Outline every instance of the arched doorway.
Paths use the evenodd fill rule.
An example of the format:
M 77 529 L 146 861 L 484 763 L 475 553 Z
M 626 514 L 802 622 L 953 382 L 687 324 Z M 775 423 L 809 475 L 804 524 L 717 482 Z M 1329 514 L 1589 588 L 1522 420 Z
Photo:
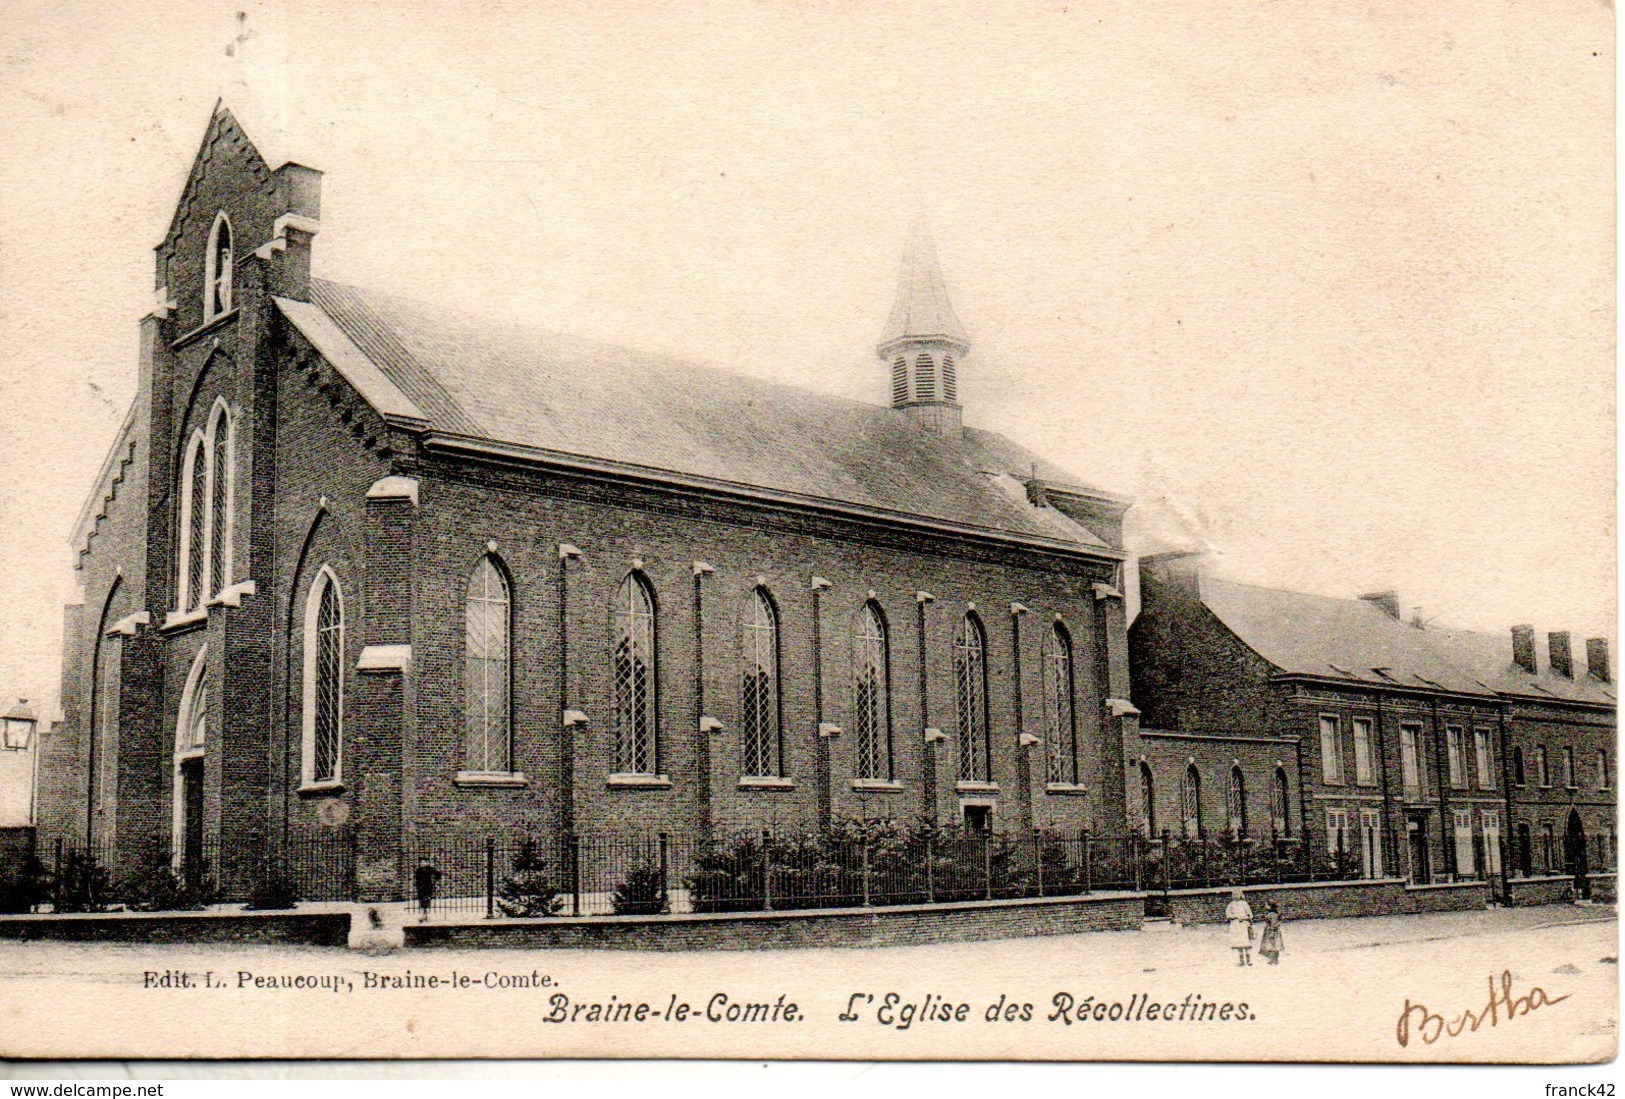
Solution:
M 193 885 L 201 880 L 205 867 L 204 818 L 204 757 L 209 738 L 211 686 L 208 673 L 208 650 L 205 644 L 195 659 L 184 689 L 176 720 L 173 761 L 171 866 Z
M 1590 894 L 1587 859 L 1587 839 L 1577 810 L 1571 808 L 1564 834 L 1564 857 L 1565 873 L 1575 878 L 1576 896 L 1589 900 Z

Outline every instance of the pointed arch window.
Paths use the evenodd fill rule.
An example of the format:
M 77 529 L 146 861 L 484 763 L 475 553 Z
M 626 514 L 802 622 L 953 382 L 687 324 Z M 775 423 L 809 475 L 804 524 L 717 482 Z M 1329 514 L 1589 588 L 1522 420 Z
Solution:
M 193 436 L 184 465 L 185 488 L 183 498 L 185 508 L 182 519 L 182 560 L 180 574 L 180 607 L 187 611 L 203 607 L 207 598 L 208 576 L 207 563 L 208 477 L 209 451 L 204 433 L 198 432 Z
M 962 620 L 954 642 L 954 656 L 959 754 L 959 780 L 985 782 L 990 778 L 985 648 L 985 632 L 974 613 L 969 613 Z
M 1187 767 L 1181 789 L 1182 822 L 1185 838 L 1193 840 L 1203 837 L 1204 831 L 1201 808 L 1201 779 L 1193 763 Z
M 1072 650 L 1070 638 L 1064 626 L 1057 621 L 1051 630 L 1045 664 L 1046 739 L 1049 763 L 1048 780 L 1053 783 L 1077 784 L 1078 768 L 1074 697 Z
M 1271 788 L 1271 821 L 1274 832 L 1279 836 L 1290 835 L 1290 824 L 1288 812 L 1288 780 L 1283 768 L 1278 767 L 1274 773 Z
M 916 400 L 934 400 L 936 396 L 936 384 L 935 379 L 936 363 L 929 353 L 922 353 L 915 359 L 915 378 Z
M 616 596 L 613 665 L 615 696 L 616 770 L 629 774 L 653 774 L 656 769 L 657 752 L 656 701 L 656 622 L 653 595 L 641 573 L 632 573 L 623 582 Z
M 1248 821 L 1244 773 L 1239 766 L 1233 766 L 1230 772 L 1226 803 L 1228 828 L 1231 835 L 1238 838 L 1246 835 L 1248 830 Z
M 188 612 L 203 610 L 211 596 L 231 584 L 234 531 L 234 419 L 224 399 L 217 400 L 205 428 L 192 433 L 181 465 L 178 526 L 177 611 Z
M 230 586 L 232 578 L 233 525 L 232 518 L 234 425 L 228 408 L 223 403 L 217 406 L 209 429 L 210 445 L 210 489 L 211 501 L 209 522 L 210 540 L 208 589 L 218 591 Z
M 467 770 L 479 772 L 512 772 L 511 717 L 511 591 L 503 571 L 489 554 L 481 558 L 469 579 L 466 602 L 465 655 L 465 721 Z
M 763 589 L 757 587 L 747 600 L 744 614 L 741 680 L 741 698 L 743 755 L 742 768 L 746 776 L 778 776 L 781 772 L 778 641 L 778 621 L 771 599 Z
M 205 321 L 232 310 L 232 279 L 234 263 L 232 232 L 229 220 L 222 210 L 217 216 L 211 230 L 206 253 L 205 290 Z
M 1139 765 L 1141 788 L 1141 824 L 1147 838 L 1155 836 L 1157 827 L 1155 801 L 1155 788 L 1153 774 L 1148 764 L 1143 761 Z
M 302 773 L 305 785 L 336 784 L 342 780 L 344 657 L 344 614 L 342 596 L 337 579 L 330 567 L 324 565 L 318 572 L 307 598 L 305 625 L 304 726 Z
M 873 603 L 865 603 L 855 618 L 853 632 L 853 683 L 854 727 L 857 757 L 855 778 L 891 779 L 892 759 L 889 702 L 889 666 L 886 627 L 878 609 Z

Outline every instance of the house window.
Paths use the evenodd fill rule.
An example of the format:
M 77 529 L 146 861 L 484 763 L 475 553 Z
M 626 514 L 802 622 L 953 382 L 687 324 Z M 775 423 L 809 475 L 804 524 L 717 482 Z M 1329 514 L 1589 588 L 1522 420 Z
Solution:
M 986 683 L 985 636 L 979 621 L 973 613 L 964 616 L 954 642 L 954 659 L 957 711 L 957 729 L 959 745 L 959 778 L 963 781 L 990 781 Z
M 1380 810 L 1373 808 L 1364 808 L 1359 811 L 1360 827 L 1359 831 L 1362 877 L 1369 879 L 1381 877 L 1384 871 L 1383 863 L 1381 821 Z
M 1248 832 L 1247 808 L 1244 776 L 1239 766 L 1233 766 L 1230 772 L 1226 803 L 1228 826 L 1231 835 L 1240 838 Z
M 1355 757 L 1356 783 L 1363 786 L 1374 785 L 1376 781 L 1373 763 L 1372 722 L 1370 718 L 1356 717 L 1352 721 Z
M 1336 716 L 1322 715 L 1319 719 L 1323 781 L 1330 785 L 1343 785 L 1343 766 L 1341 754 L 1339 720 Z
M 1141 823 L 1147 837 L 1153 837 L 1156 833 L 1155 789 L 1153 776 L 1149 765 L 1142 760 L 1139 767 L 1141 784 Z
M 1477 782 L 1480 789 L 1491 789 L 1495 786 L 1492 754 L 1489 730 L 1479 728 L 1474 730 L 1474 753 L 1477 775 Z
M 1501 829 L 1499 811 L 1481 808 L 1480 813 L 1483 838 L 1484 857 L 1486 872 L 1492 875 L 1502 875 Z
M 656 766 L 656 625 L 652 593 L 641 573 L 632 573 L 625 579 L 617 593 L 614 614 L 615 642 L 613 654 L 615 701 L 616 765 L 619 773 L 653 774 Z
M 1446 748 L 1449 784 L 1453 788 L 1462 788 L 1466 786 L 1466 772 L 1463 751 L 1463 729 L 1458 726 L 1446 726 Z
M 1284 768 L 1276 768 L 1271 787 L 1271 812 L 1272 828 L 1277 836 L 1290 835 L 1289 798 L 1289 789 L 1287 777 Z
M 1341 808 L 1330 808 L 1326 810 L 1327 828 L 1327 840 L 1328 850 L 1332 855 L 1341 856 L 1352 851 L 1352 837 L 1350 829 L 1348 810 Z
M 1421 734 L 1421 725 L 1416 723 L 1403 723 L 1400 728 L 1401 740 L 1401 763 L 1402 781 L 1407 797 L 1415 798 L 1420 795 L 1423 782 L 1423 766 L 1419 749 Z
M 465 719 L 467 768 L 472 771 L 501 772 L 512 771 L 511 732 L 511 602 L 509 586 L 497 562 L 489 555 L 482 557 L 469 580 L 466 603 L 465 658 Z
M 1536 754 L 1536 763 L 1538 783 L 1543 788 L 1551 786 L 1551 776 L 1548 752 L 1545 746 L 1537 746 L 1535 750 Z
M 1595 754 L 1596 764 L 1595 769 L 1598 789 L 1608 790 L 1611 784 L 1608 754 L 1605 749 L 1597 749 Z
M 233 455 L 234 426 L 229 412 L 223 403 L 217 406 L 209 430 L 211 460 L 210 464 L 211 502 L 209 523 L 210 549 L 208 557 L 210 578 L 208 588 L 217 592 L 231 586 L 232 533 Z
M 211 229 L 206 256 L 205 287 L 205 321 L 232 310 L 233 245 L 230 222 L 222 211 L 217 216 Z
M 1078 783 L 1078 769 L 1074 704 L 1074 688 L 1071 644 L 1064 626 L 1057 622 L 1051 631 L 1046 664 L 1046 740 L 1048 748 L 1049 781 L 1057 783 Z
M 854 624 L 853 680 L 854 726 L 857 753 L 856 776 L 864 778 L 891 778 L 891 743 L 889 713 L 889 666 L 886 629 L 878 607 L 868 602 L 859 611 Z
M 1524 758 L 1522 747 L 1513 747 L 1512 752 L 1513 781 L 1516 786 L 1522 787 L 1526 785 Z
M 1574 752 L 1572 747 L 1564 747 L 1562 759 L 1563 773 L 1563 785 L 1568 789 L 1572 790 L 1576 788 L 1576 777 Z
M 1470 809 L 1458 809 L 1453 811 L 1453 830 L 1455 863 L 1458 876 L 1472 876 L 1475 872 L 1471 813 Z
M 743 749 L 743 773 L 752 776 L 774 776 L 780 773 L 780 739 L 777 618 L 766 591 L 757 588 L 746 602 L 741 690 Z
M 305 662 L 303 779 L 306 784 L 337 782 L 341 780 L 343 723 L 344 614 L 341 594 L 335 575 L 324 565 L 318 572 L 307 600 L 305 627 Z
M 1200 777 L 1195 765 L 1189 765 L 1186 770 L 1181 790 L 1182 821 L 1185 838 L 1192 841 L 1205 835 L 1201 809 Z

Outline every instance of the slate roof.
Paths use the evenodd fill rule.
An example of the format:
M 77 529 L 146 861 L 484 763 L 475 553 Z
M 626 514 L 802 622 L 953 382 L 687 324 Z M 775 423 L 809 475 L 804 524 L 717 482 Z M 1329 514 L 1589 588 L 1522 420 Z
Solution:
M 1201 601 L 1243 642 L 1282 672 L 1382 686 L 1470 694 L 1490 694 L 1480 682 L 1442 657 L 1426 631 L 1396 619 L 1364 600 L 1334 598 L 1245 585 L 1203 576 L 1200 581 Z
M 1441 655 L 1471 675 L 1487 689 L 1504 694 L 1608 706 L 1617 704 L 1617 689 L 1612 683 L 1604 683 L 1587 675 L 1583 643 L 1577 647 L 1573 679 L 1555 674 L 1544 659 L 1546 655 L 1537 644 L 1537 674 L 1528 673 L 1512 663 L 1511 634 L 1490 634 L 1464 630 L 1430 627 L 1425 634 Z
M 967 336 L 949 301 L 935 245 L 923 217 L 913 225 L 910 244 L 900 271 L 898 290 L 892 312 L 883 331 L 879 347 L 884 348 L 896 340 L 908 338 L 942 338 L 968 346 Z
M 379 411 L 422 423 L 429 430 L 493 441 L 819 502 L 1079 548 L 1104 548 L 1102 539 L 1051 507 L 1028 504 L 1023 482 L 1035 472 L 1044 480 L 1077 486 L 1077 480 L 999 434 L 967 428 L 960 439 L 943 438 L 894 410 L 349 286 L 313 278 L 311 303 L 276 299 L 285 316 Z

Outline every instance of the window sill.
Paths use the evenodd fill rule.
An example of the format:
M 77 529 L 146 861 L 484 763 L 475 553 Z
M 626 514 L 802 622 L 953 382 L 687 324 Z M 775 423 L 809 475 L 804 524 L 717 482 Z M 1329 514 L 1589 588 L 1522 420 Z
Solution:
M 336 779 L 304 782 L 298 789 L 298 794 L 302 796 L 329 795 L 343 792 L 346 788 L 342 780 Z
M 657 774 L 625 773 L 616 773 L 608 776 L 607 785 L 611 788 L 653 788 L 660 789 L 673 787 L 669 776 Z
M 856 791 L 875 792 L 902 792 L 903 786 L 900 781 L 874 778 L 858 778 L 851 780 L 851 788 Z
M 176 633 L 206 623 L 208 618 L 208 610 L 206 606 L 187 611 L 173 611 L 168 614 L 159 629 L 161 634 Z
M 256 594 L 256 586 L 254 581 L 248 580 L 230 585 L 222 589 L 211 599 L 207 601 L 207 607 L 221 606 L 240 607 L 242 598 Z
M 960 780 L 955 783 L 956 792 L 970 794 L 999 793 L 1000 787 L 996 782 L 984 781 Z
M 527 776 L 520 772 L 492 771 L 458 771 L 454 777 L 454 783 L 459 787 L 488 788 L 520 788 L 528 786 Z
M 1081 784 L 1069 783 L 1059 783 L 1051 782 L 1045 784 L 1044 790 L 1047 795 L 1080 796 L 1087 794 L 1087 787 Z
M 793 789 L 795 785 L 794 780 L 788 777 L 778 776 L 744 776 L 737 781 L 737 789 Z

